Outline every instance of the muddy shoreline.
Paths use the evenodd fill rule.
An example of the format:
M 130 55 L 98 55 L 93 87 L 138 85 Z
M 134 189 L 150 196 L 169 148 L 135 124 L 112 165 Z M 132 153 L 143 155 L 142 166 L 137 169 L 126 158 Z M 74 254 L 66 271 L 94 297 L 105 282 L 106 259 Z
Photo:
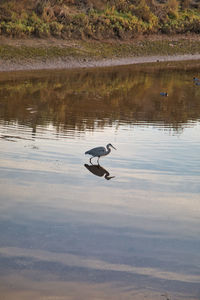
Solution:
M 0 58 L 0 72 L 18 71 L 37 70 L 60 69 L 88 68 L 99 67 L 119 66 L 124 65 L 139 64 L 159 62 L 169 62 L 197 60 L 200 60 L 200 54 L 195 54 L 193 55 L 187 54 L 185 55 L 161 56 L 153 56 L 137 57 L 117 58 L 109 59 L 111 58 L 99 59 L 91 59 L 85 58 L 75 59 L 70 57 L 62 59 L 50 59 L 45 61 L 39 60 L 31 60 L 19 61 L 15 62 L 2 60 Z

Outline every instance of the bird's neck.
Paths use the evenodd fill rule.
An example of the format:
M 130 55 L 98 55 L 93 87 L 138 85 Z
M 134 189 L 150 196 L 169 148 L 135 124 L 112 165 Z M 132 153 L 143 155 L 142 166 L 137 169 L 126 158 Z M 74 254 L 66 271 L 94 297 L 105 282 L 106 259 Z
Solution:
M 111 174 L 107 173 L 109 174 L 106 174 L 104 178 L 108 180 L 109 180 L 115 177 L 116 176 L 108 176 Z
M 111 149 L 109 145 L 107 145 L 107 153 L 108 155 L 111 151 Z

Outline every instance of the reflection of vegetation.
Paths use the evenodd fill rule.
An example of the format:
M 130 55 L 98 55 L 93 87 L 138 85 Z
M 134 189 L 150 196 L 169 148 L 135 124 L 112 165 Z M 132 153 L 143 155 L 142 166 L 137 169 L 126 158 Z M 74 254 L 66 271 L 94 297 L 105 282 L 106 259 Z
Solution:
M 200 90 L 198 86 L 195 86 L 192 80 L 193 76 L 193 70 L 185 72 L 177 70 L 164 69 L 151 70 L 135 66 L 133 67 L 124 67 L 111 69 L 89 70 L 78 71 L 49 72 L 39 75 L 36 72 L 29 76 L 25 74 L 27 80 L 17 78 L 13 74 L 13 79 L 6 81 L 0 81 L 0 118 L 7 122 L 18 122 L 19 124 L 30 125 L 35 132 L 38 125 L 44 126 L 49 124 L 53 124 L 57 131 L 73 130 L 83 131 L 87 128 L 92 130 L 95 126 L 102 127 L 115 123 L 125 123 L 132 124 L 143 121 L 153 123 L 161 122 L 168 126 L 177 129 L 190 120 L 197 120 L 200 116 L 200 101 L 199 103 Z M 160 91 L 167 90 L 170 96 L 166 98 L 160 97 Z

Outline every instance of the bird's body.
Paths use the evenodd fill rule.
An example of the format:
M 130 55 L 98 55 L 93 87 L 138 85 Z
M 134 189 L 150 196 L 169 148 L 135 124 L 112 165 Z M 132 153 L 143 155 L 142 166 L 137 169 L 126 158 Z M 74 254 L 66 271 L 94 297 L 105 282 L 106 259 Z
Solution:
M 99 163 L 99 159 L 100 157 L 108 155 L 111 151 L 111 148 L 110 147 L 114 148 L 116 151 L 115 147 L 112 146 L 112 144 L 108 144 L 105 149 L 105 147 L 96 147 L 92 149 L 85 152 L 85 154 L 88 154 L 92 156 L 90 159 L 90 163 L 91 161 L 91 159 L 95 157 L 98 157 L 98 161 Z M 106 149 L 107 147 L 107 151 Z
M 106 152 L 106 148 L 104 147 L 96 147 L 84 153 L 87 154 L 92 155 L 94 157 L 101 156 L 105 156 L 107 151 Z
M 166 92 L 161 92 L 160 95 L 163 96 L 168 96 L 168 93 Z

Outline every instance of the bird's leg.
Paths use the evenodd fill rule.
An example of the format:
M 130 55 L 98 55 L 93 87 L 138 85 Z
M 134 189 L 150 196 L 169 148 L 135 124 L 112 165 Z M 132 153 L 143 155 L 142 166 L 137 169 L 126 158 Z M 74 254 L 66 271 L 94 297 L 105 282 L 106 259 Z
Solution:
M 99 158 L 100 158 L 99 156 L 97 162 L 98 164 L 99 166 Z

